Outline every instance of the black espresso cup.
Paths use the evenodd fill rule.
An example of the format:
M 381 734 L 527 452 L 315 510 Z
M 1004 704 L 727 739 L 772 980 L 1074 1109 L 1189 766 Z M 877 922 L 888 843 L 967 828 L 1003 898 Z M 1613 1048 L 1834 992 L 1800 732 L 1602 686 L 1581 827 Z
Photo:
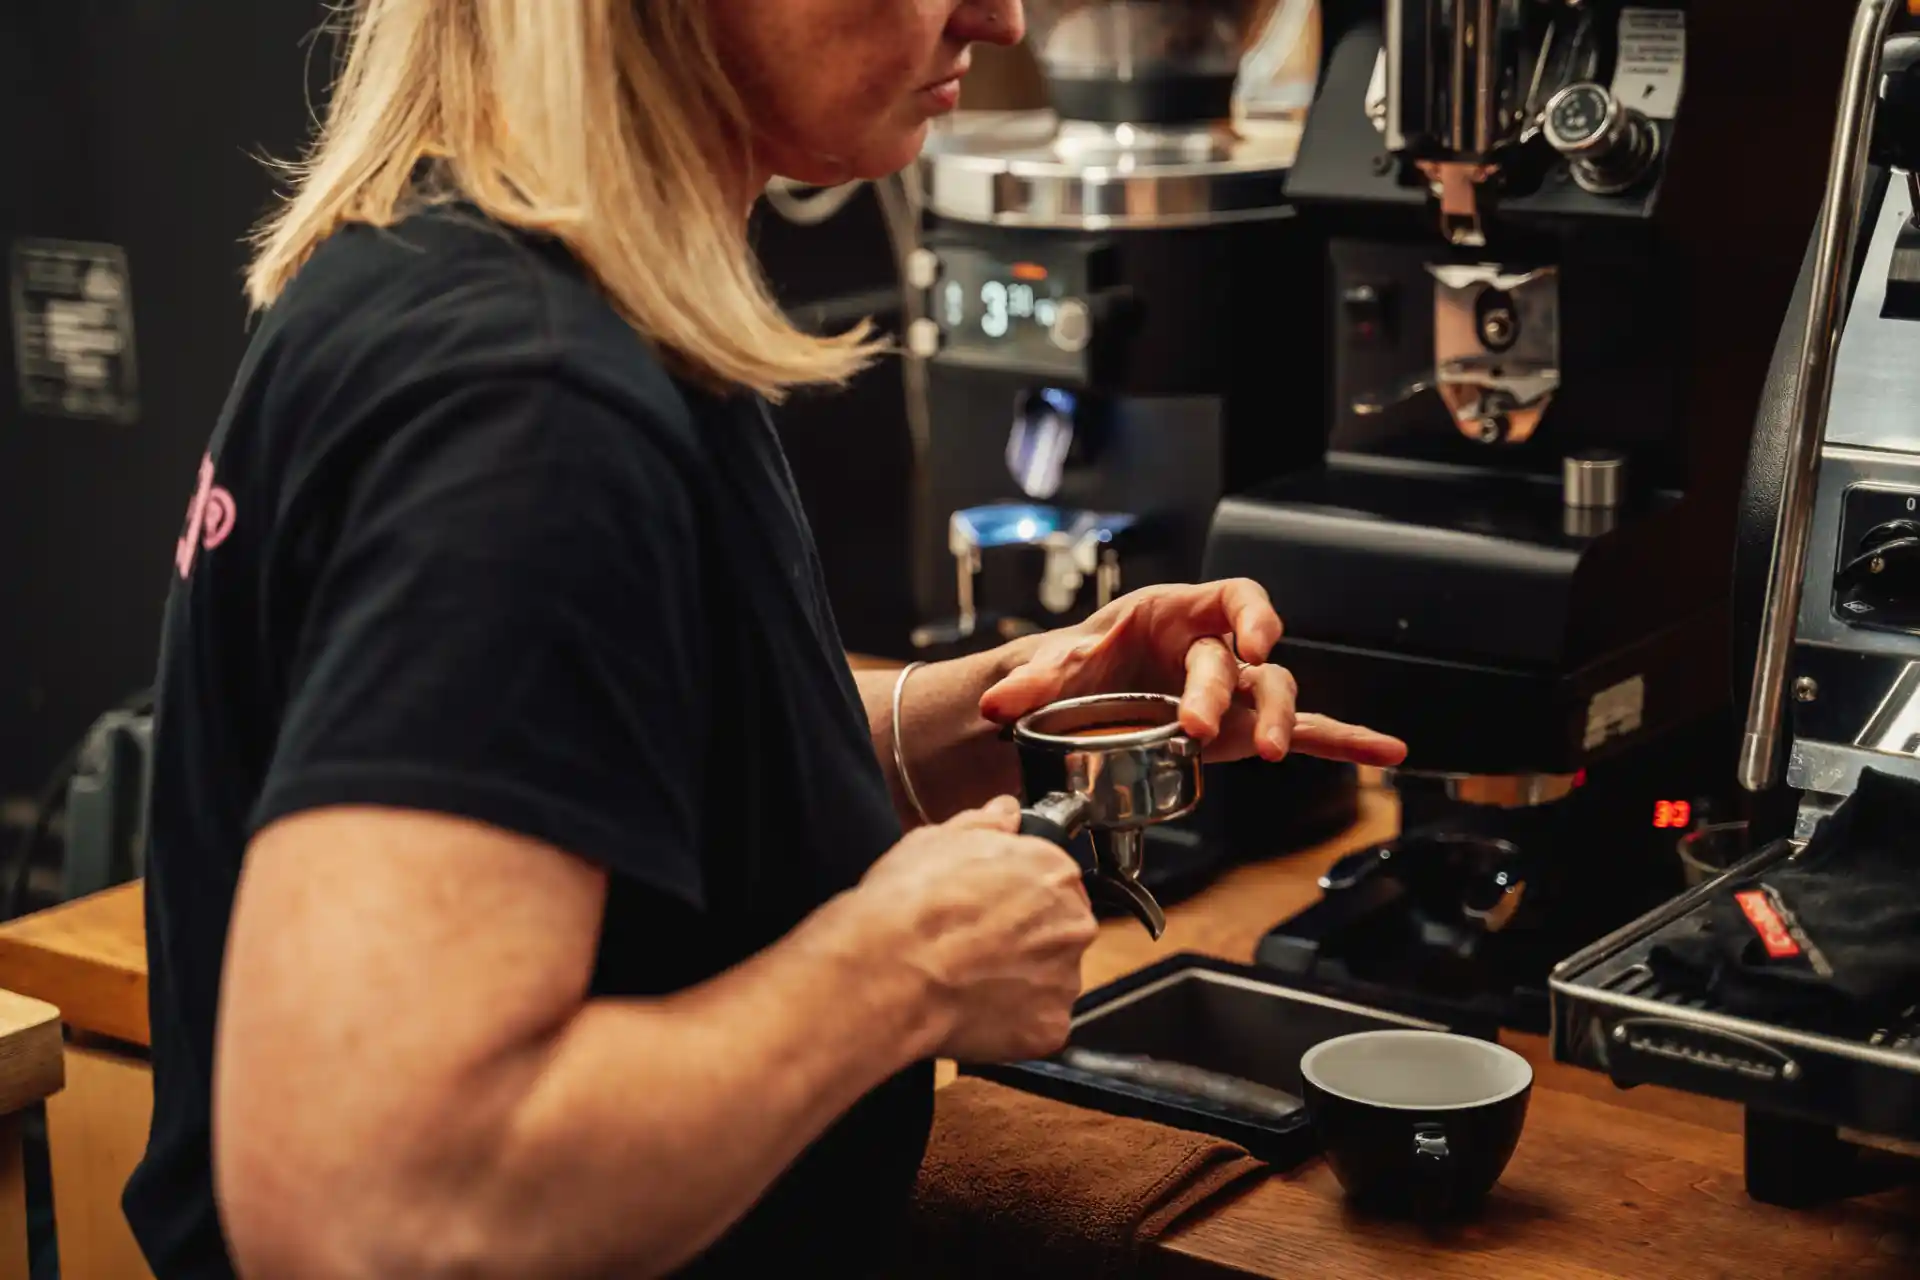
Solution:
M 1446 1033 L 1418 1030 L 1378 1030 L 1341 1036 L 1313 1046 L 1302 1058 L 1303 1093 L 1318 1142 L 1339 1182 L 1354 1200 L 1365 1207 L 1427 1219 L 1458 1217 L 1476 1210 L 1504 1170 L 1519 1141 L 1528 1108 L 1533 1078 L 1532 1066 L 1518 1054 L 1494 1043 Z

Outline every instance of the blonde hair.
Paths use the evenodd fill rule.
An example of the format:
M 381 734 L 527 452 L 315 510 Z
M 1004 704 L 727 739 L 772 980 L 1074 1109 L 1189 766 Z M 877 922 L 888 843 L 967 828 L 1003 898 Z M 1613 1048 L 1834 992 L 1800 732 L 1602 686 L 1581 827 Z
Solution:
M 881 349 L 870 324 L 824 339 L 801 332 L 785 317 L 765 285 L 749 243 L 738 175 L 715 170 L 716 158 L 735 157 L 744 172 L 750 135 L 737 97 L 722 72 L 701 12 L 704 0 L 356 0 L 349 16 L 345 57 L 319 137 L 303 162 L 288 166 L 295 183 L 289 199 L 259 227 L 246 288 L 255 308 L 270 306 L 321 242 L 347 222 L 391 226 L 424 199 L 449 198 L 414 186 L 419 161 L 433 159 L 454 193 L 502 224 L 554 237 L 589 271 L 619 313 L 684 375 L 711 386 L 752 389 L 776 401 L 794 386 L 845 382 Z

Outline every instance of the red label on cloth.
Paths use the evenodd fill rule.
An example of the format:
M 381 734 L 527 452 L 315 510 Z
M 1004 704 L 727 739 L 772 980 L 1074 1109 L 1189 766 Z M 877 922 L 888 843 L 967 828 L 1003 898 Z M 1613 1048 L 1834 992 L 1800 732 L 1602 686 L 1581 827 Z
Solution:
M 1759 890 L 1748 890 L 1735 893 L 1735 899 L 1749 922 L 1758 934 L 1768 955 L 1777 959 L 1799 957 L 1801 950 L 1765 893 Z

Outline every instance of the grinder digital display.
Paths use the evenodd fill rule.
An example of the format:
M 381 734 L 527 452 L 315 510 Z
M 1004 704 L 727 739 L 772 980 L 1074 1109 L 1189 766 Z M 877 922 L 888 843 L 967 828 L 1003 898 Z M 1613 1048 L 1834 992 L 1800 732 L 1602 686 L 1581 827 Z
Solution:
M 942 331 L 942 356 L 964 362 L 1014 369 L 1078 374 L 1083 353 L 1093 338 L 1091 314 L 1083 297 L 1085 268 L 1077 261 L 1049 262 L 1009 259 L 971 247 L 953 246 L 939 251 L 940 276 L 929 291 L 929 310 Z

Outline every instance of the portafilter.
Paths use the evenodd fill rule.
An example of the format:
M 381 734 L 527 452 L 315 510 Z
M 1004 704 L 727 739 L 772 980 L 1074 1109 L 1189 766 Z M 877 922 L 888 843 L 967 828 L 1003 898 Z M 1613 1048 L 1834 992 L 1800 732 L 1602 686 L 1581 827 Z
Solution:
M 1202 747 L 1179 726 L 1179 699 L 1161 694 L 1124 693 L 1087 696 L 1053 703 L 1021 718 L 1014 728 L 1025 800 L 1020 831 L 1067 847 L 1084 831 L 1089 835 L 1095 862 L 1086 874 L 1089 891 L 1127 908 L 1157 940 L 1165 929 L 1164 911 L 1141 881 L 1145 828 L 1190 814 L 1202 798 Z

